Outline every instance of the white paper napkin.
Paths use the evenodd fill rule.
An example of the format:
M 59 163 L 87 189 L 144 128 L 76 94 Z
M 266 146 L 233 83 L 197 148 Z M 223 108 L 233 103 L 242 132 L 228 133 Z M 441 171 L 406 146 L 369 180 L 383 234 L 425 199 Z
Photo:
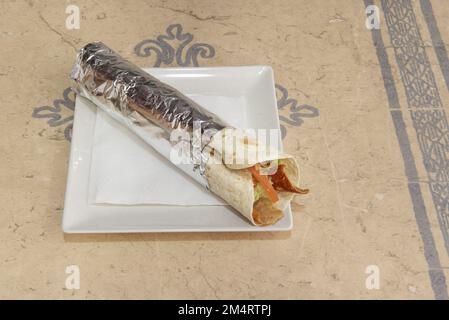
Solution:
M 123 126 L 100 109 L 97 109 L 94 143 L 92 153 L 88 203 L 106 204 L 137 205 L 141 204 L 178 205 L 226 205 L 223 201 L 211 193 L 160 155 L 127 128 Z M 244 126 L 246 121 L 245 102 L 243 98 L 234 98 L 198 95 L 191 98 L 208 109 L 218 114 L 227 122 L 235 126 Z

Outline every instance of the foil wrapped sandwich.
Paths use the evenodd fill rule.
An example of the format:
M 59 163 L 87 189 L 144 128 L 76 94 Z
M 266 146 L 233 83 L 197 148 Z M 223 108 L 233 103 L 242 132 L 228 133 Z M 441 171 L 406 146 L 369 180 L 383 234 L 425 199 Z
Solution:
M 276 150 L 238 128 L 234 128 L 169 85 L 160 81 L 135 65 L 128 61 L 100 42 L 94 42 L 86 45 L 79 51 L 71 75 L 77 86 L 78 93 L 88 99 L 120 123 L 126 126 L 182 171 L 224 200 L 254 225 L 263 226 L 274 224 L 283 217 L 283 212 L 295 194 L 306 194 L 308 190 L 299 188 L 299 171 L 297 163 L 291 155 L 279 154 Z

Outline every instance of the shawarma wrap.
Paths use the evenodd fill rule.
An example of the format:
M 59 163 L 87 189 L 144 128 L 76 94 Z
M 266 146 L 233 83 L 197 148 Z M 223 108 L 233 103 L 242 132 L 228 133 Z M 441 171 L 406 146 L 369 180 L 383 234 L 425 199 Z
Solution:
M 93 102 L 100 108 L 134 132 L 168 160 L 173 162 L 165 147 L 171 143 L 167 138 L 176 130 L 182 129 L 194 135 L 196 130 L 209 133 L 199 142 L 191 138 L 187 143 L 189 148 L 195 148 L 200 151 L 189 153 L 189 164 L 174 164 L 180 169 L 223 199 L 237 211 L 255 225 L 261 226 L 272 225 L 283 217 L 283 212 L 295 194 L 303 194 L 309 191 L 299 188 L 299 168 L 293 156 L 278 153 L 275 149 L 236 128 L 231 127 L 214 114 L 206 110 L 174 88 L 160 81 L 120 56 L 99 41 L 84 46 L 78 54 L 71 76 L 77 83 L 79 93 Z M 168 135 L 155 134 L 154 126 L 164 131 Z
M 205 174 L 211 191 L 217 194 L 255 225 L 264 226 L 274 224 L 283 217 L 283 212 L 293 198 L 295 194 L 306 194 L 308 190 L 297 187 L 299 183 L 299 169 L 296 161 L 291 155 L 280 154 L 275 150 L 271 150 L 257 140 L 236 129 L 227 128 L 215 134 L 208 146 L 215 155 L 208 160 Z M 240 153 L 235 151 L 240 149 Z

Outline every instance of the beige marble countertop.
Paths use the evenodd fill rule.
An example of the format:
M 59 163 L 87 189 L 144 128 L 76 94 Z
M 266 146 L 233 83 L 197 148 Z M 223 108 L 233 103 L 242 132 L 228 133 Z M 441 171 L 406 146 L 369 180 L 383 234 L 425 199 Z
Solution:
M 410 108 L 414 107 L 407 81 L 400 44 L 393 45 L 395 3 L 375 1 L 380 10 L 380 31 L 369 31 L 365 25 L 365 8 L 370 1 L 307 0 L 263 1 L 72 1 L 2 0 L 0 4 L 0 152 L 1 156 L 0 175 L 0 298 L 123 298 L 240 299 L 435 298 L 447 297 L 449 258 L 445 243 L 447 201 L 432 185 L 432 173 L 424 164 L 426 149 Z M 192 66 L 194 61 L 185 60 L 188 48 L 195 44 L 203 44 L 204 56 L 196 55 L 199 66 L 218 66 L 267 64 L 273 66 L 279 93 L 281 122 L 286 131 L 284 149 L 295 156 L 301 166 L 304 185 L 312 189 L 309 195 L 295 198 L 293 205 L 295 227 L 291 232 L 255 234 L 246 233 L 66 235 L 60 230 L 70 145 L 69 140 L 74 95 L 65 89 L 73 85 L 68 77 L 77 49 L 89 41 L 101 40 L 143 68 L 154 66 L 160 57 L 155 51 L 148 57 L 136 51 L 136 45 L 147 39 L 155 40 L 171 31 L 192 34 L 193 39 L 180 54 L 182 63 Z M 418 1 L 404 1 L 416 18 L 408 20 L 408 31 L 418 26 L 426 56 L 420 60 L 433 76 L 428 82 L 432 97 L 439 96 L 430 102 L 431 110 L 444 109 L 449 97 L 440 61 L 449 40 L 448 11 L 443 0 L 431 1 L 442 42 L 436 45 L 435 36 Z M 80 28 L 71 30 L 66 27 L 66 7 L 74 3 L 80 10 Z M 432 137 L 442 133 L 441 148 L 430 154 L 443 161 L 440 167 L 444 172 L 446 125 L 443 118 L 437 134 L 427 127 Z M 66 288 L 66 268 L 71 265 L 79 266 L 80 289 Z M 379 270 L 379 289 L 367 285 L 369 265 Z M 180 65 L 176 59 L 160 60 L 160 67 Z M 174 38 L 167 46 L 178 51 L 182 41 Z M 399 101 L 400 108 L 393 112 L 394 101 Z M 384 44 L 373 43 L 380 34 Z M 419 80 L 414 92 L 422 96 L 420 89 Z M 402 122 L 406 131 L 398 130 Z

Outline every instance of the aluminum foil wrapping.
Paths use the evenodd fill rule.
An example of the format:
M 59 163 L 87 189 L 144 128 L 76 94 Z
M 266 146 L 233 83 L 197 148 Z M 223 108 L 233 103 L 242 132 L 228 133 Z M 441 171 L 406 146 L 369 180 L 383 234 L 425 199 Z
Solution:
M 100 42 L 89 43 L 82 48 L 77 56 L 71 75 L 78 85 L 78 92 L 90 100 L 117 120 L 123 123 L 170 161 L 170 134 L 176 129 L 182 129 L 193 135 L 205 132 L 210 132 L 199 139 L 189 139 L 187 143 L 193 152 L 189 153 L 189 163 L 176 164 L 182 170 L 207 187 L 207 182 L 203 175 L 208 157 L 208 153 L 203 150 L 214 133 L 228 126 L 225 122 L 196 103 L 172 87 L 160 81 L 125 59 Z

